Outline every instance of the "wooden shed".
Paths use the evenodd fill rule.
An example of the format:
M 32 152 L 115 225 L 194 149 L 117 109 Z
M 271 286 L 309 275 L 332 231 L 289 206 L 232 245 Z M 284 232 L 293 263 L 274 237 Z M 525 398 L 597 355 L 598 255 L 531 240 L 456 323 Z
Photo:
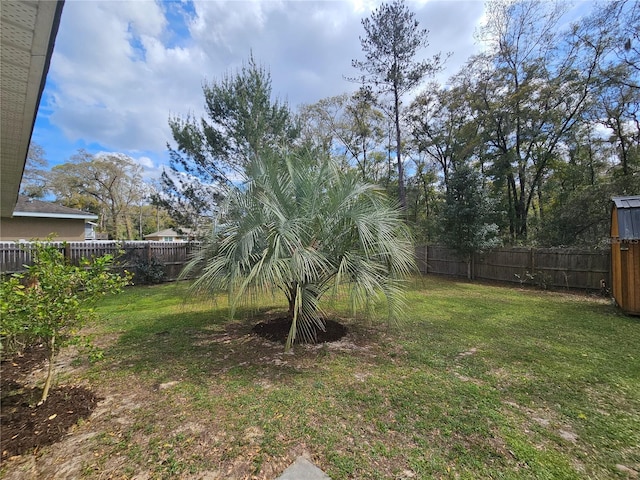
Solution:
M 612 197 L 613 203 L 611 217 L 611 260 L 612 290 L 614 298 L 622 310 L 631 314 L 640 315 L 640 196 Z

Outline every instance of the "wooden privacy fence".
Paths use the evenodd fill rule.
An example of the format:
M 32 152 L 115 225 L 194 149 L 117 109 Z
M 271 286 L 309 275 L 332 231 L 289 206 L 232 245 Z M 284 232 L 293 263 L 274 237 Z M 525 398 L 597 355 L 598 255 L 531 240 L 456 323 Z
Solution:
M 610 250 L 579 250 L 575 249 L 510 247 L 494 249 L 472 257 L 472 278 L 477 279 L 537 285 L 546 288 L 563 288 L 597 290 L 601 289 L 603 280 L 610 286 Z M 430 245 L 416 247 L 416 255 L 419 271 L 425 273 L 467 277 L 467 263 L 454 251 L 442 246 Z
M 610 250 L 553 249 L 512 247 L 496 249 L 474 256 L 472 260 L 472 278 L 479 279 L 537 285 L 545 288 L 600 289 L 602 280 L 610 285 Z M 137 277 L 133 280 L 140 284 L 143 280 L 143 268 L 152 264 L 160 265 L 164 274 L 163 281 L 175 281 L 193 253 L 200 248 L 199 243 L 134 241 L 116 242 L 54 242 L 71 262 L 77 264 L 81 258 L 88 258 L 110 254 L 116 257 L 121 268 L 134 272 Z M 437 274 L 467 277 L 467 263 L 453 251 L 442 246 L 430 245 L 415 248 L 419 271 L 424 274 Z M 0 273 L 11 273 L 25 270 L 23 266 L 31 263 L 30 243 L 0 242 Z
M 132 271 L 135 275 L 134 282 L 139 283 L 143 281 L 143 270 L 150 265 L 157 265 L 162 269 L 164 281 L 173 281 L 177 279 L 182 269 L 199 246 L 198 242 L 164 242 L 142 241 L 93 241 L 91 242 L 53 242 L 71 263 L 76 264 L 83 258 L 89 259 L 107 254 L 113 255 L 116 259 L 119 269 Z M 4 274 L 25 271 L 24 266 L 32 264 L 31 246 L 30 242 L 0 242 L 0 272 Z

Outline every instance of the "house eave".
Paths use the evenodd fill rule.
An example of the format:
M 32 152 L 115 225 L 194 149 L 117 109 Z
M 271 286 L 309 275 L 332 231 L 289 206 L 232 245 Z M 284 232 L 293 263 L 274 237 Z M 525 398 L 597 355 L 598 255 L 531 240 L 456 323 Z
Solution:
M 57 214 L 49 213 L 27 212 L 14 212 L 13 217 L 47 218 L 64 219 L 93 220 L 97 220 L 98 216 L 91 214 L 82 215 L 78 214 Z
M 0 143 L 2 147 L 0 151 L 0 217 L 10 217 L 16 205 L 30 141 L 55 42 L 64 2 L 63 0 L 53 1 L 48 0 L 26 1 L 3 0 L 0 18 L 2 26 L 0 73 L 2 80 L 2 91 L 0 97 Z

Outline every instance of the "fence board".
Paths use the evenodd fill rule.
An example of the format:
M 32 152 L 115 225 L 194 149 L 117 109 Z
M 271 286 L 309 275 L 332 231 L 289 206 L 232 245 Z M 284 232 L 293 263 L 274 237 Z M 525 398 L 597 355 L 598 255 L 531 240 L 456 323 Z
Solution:
M 136 275 L 139 265 L 155 260 L 164 266 L 164 281 L 173 281 L 177 279 L 183 267 L 189 260 L 193 251 L 200 247 L 197 243 L 170 242 L 130 241 L 123 242 L 105 241 L 94 241 L 90 242 L 51 242 L 62 251 L 69 262 L 76 265 L 84 258 L 89 259 L 109 254 L 115 257 L 118 270 L 130 270 Z M 24 271 L 26 265 L 32 265 L 31 250 L 32 243 L 28 242 L 0 242 L 0 273 L 9 274 Z
M 473 268 L 473 278 L 477 279 L 517 283 L 535 284 L 546 287 L 596 290 L 600 289 L 602 280 L 610 284 L 610 252 L 606 250 L 587 250 L 565 249 L 510 247 L 496 249 L 475 255 L 472 260 Z M 454 251 L 438 245 L 416 247 L 416 258 L 420 272 L 463 277 L 467 275 L 466 262 L 460 260 Z
M 513 247 L 496 249 L 473 256 L 473 278 L 505 282 L 537 284 L 547 287 L 600 290 L 602 279 L 610 285 L 610 251 L 600 250 L 555 249 Z M 81 258 L 90 258 L 110 254 L 117 258 L 121 268 L 136 272 L 136 266 L 154 259 L 164 265 L 165 281 L 172 281 L 177 279 L 183 267 L 199 247 L 199 243 L 132 241 L 123 242 L 103 241 L 55 243 L 72 263 L 78 264 Z M 416 246 L 415 253 L 419 272 L 465 277 L 467 273 L 467 265 L 454 251 L 438 245 Z M 0 273 L 11 273 L 23 271 L 25 265 L 31 264 L 30 242 L 0 242 Z

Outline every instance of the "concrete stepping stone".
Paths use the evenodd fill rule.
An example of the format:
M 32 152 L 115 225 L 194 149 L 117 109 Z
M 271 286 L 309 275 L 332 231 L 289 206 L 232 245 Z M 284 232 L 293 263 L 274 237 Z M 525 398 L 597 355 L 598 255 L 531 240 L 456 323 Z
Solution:
M 293 464 L 286 469 L 276 480 L 332 480 L 325 473 L 304 457 L 299 456 Z

